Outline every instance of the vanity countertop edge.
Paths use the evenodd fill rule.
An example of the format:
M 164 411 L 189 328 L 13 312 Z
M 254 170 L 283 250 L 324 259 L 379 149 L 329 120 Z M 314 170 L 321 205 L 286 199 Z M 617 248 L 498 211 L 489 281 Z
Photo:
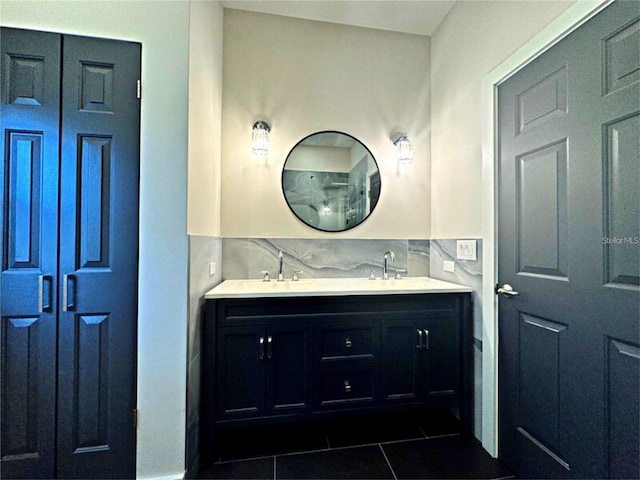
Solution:
M 401 279 L 379 280 L 371 280 L 359 278 L 330 278 L 302 279 L 298 281 L 287 280 L 283 282 L 255 280 L 226 280 L 207 292 L 204 298 L 208 300 L 217 299 L 255 298 L 336 296 L 412 294 L 445 293 L 468 293 L 474 291 L 471 287 L 434 279 L 429 277 L 406 277 Z

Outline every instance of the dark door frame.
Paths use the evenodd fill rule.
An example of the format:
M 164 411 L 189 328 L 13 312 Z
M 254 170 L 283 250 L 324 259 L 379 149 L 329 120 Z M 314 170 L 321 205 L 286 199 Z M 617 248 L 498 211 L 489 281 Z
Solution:
M 498 300 L 494 291 L 495 285 L 500 282 L 497 276 L 497 215 L 498 211 L 497 198 L 498 149 L 497 94 L 498 86 L 613 2 L 615 0 L 595 0 L 591 2 L 578 2 L 570 7 L 540 32 L 496 67 L 483 78 L 481 88 L 481 133 L 482 155 L 482 183 L 483 253 L 482 323 L 484 333 L 482 359 L 482 435 L 480 439 L 484 448 L 493 456 L 497 458 L 499 441 L 498 432 L 498 377 L 499 373 L 498 356 Z

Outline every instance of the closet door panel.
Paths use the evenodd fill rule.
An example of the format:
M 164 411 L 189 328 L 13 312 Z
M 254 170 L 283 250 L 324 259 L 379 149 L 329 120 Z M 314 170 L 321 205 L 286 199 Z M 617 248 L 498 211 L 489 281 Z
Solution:
M 58 175 L 60 75 L 60 35 L 7 28 L 0 30 L 0 147 L 3 165 L 0 181 L 0 208 L 2 215 L 0 234 L 2 239 L 0 284 L 1 312 L 0 332 L 1 410 L 1 468 L 3 478 L 51 478 L 54 474 L 56 357 L 56 294 L 58 235 Z
M 58 474 L 68 478 L 133 478 L 135 474 L 135 432 L 133 411 L 136 405 L 136 375 L 139 146 L 139 101 L 136 96 L 140 69 L 140 44 L 66 36 L 63 40 L 62 163 L 61 177 L 60 266 L 60 287 L 61 292 L 59 359 L 60 369 L 58 399 Z

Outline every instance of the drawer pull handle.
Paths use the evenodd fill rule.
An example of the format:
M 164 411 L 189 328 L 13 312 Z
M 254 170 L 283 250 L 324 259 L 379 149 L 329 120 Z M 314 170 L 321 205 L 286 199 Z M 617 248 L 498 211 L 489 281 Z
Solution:
M 352 346 L 352 342 L 350 338 L 346 338 L 345 343 L 345 348 L 351 348 Z
M 352 388 L 350 384 L 349 380 L 345 380 L 344 383 L 345 394 L 346 393 L 351 393 L 351 388 Z

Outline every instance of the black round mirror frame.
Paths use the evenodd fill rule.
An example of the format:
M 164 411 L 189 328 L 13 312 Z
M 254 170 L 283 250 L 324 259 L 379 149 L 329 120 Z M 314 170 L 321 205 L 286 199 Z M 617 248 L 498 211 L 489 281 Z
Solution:
M 306 225 L 323 232 L 340 232 L 349 230 L 361 224 L 371 215 L 378 203 L 381 183 L 378 165 L 371 151 L 358 139 L 346 133 L 332 130 L 327 130 L 313 133 L 303 138 L 294 145 L 288 154 L 282 169 L 281 184 L 284 198 L 293 214 Z M 350 156 L 348 170 L 333 171 L 327 166 L 319 170 L 317 162 L 310 166 L 308 161 L 304 166 L 310 169 L 300 168 L 300 147 L 318 147 L 326 147 L 333 146 L 345 151 L 348 147 Z M 336 145 L 327 145 L 327 140 L 333 141 Z M 354 146 L 359 149 L 360 153 L 352 151 Z M 296 168 L 286 168 L 291 162 Z M 353 155 L 357 155 L 354 162 Z

